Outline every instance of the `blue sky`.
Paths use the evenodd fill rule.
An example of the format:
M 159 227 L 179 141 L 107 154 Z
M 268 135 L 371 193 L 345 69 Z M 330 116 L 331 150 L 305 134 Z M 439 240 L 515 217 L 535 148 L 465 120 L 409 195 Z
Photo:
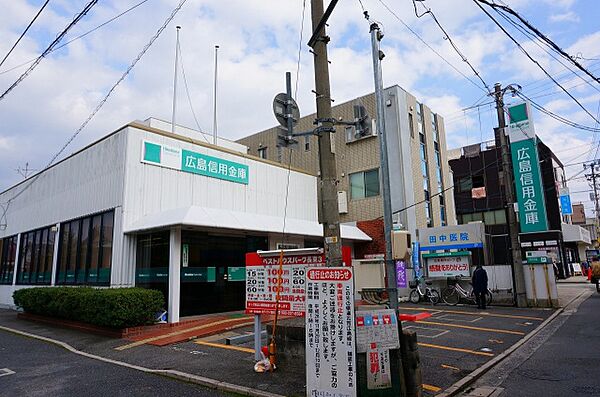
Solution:
M 302 0 L 188 0 L 178 15 L 92 121 L 67 150 L 67 155 L 131 120 L 153 116 L 169 120 L 171 109 L 175 25 L 182 25 L 181 46 L 192 100 L 201 128 L 210 132 L 212 126 L 212 76 L 214 44 L 220 44 L 219 129 L 223 136 L 235 139 L 272 126 L 271 101 L 273 96 L 284 89 L 284 72 L 296 71 Z M 177 4 L 177 0 L 149 0 L 134 11 L 50 56 L 0 104 L 0 188 L 6 188 L 21 179 L 14 170 L 28 162 L 32 168 L 42 168 L 88 115 Z M 399 84 L 445 118 L 449 148 L 492 138 L 495 113 L 489 104 L 463 113 L 462 108 L 489 101 L 480 88 L 476 88 L 420 42 L 377 0 L 361 0 L 374 20 L 380 21 L 385 31 L 382 47 L 386 54 L 383 69 L 385 85 Z M 521 84 L 525 93 L 560 115 L 588 126 L 595 123 L 542 75 L 470 0 L 427 0 L 423 4 L 433 10 L 452 38 L 490 86 L 496 82 Z M 600 4 L 593 0 L 514 0 L 505 1 L 571 54 L 599 60 L 580 60 L 583 64 L 600 74 Z M 368 22 L 364 20 L 358 0 L 340 1 L 331 19 L 329 26 L 332 94 L 338 103 L 373 91 Z M 56 35 L 88 1 L 82 0 L 51 0 L 30 31 L 0 69 L 0 88 L 7 88 L 24 69 L 7 70 L 38 55 Z M 575 130 L 536 112 L 535 121 L 537 133 L 565 163 L 587 160 L 594 157 L 600 134 Z M 445 58 L 473 80 L 478 82 L 429 17 L 415 18 L 411 0 L 383 0 L 394 12 Z M 554 75 L 595 115 L 598 109 L 600 85 L 589 86 L 578 79 L 519 33 L 510 28 L 511 33 Z M 5 1 L 0 18 L 0 54 L 4 55 L 44 1 Z M 298 101 L 303 115 L 314 111 L 312 56 L 306 45 L 310 32 L 310 0 L 307 5 L 300 65 Z M 101 1 L 67 36 L 67 40 L 92 29 L 141 0 Z M 187 126 L 196 127 L 182 88 L 179 93 L 178 121 Z M 572 191 L 583 191 L 572 199 L 590 204 L 585 181 L 575 178 L 570 185 Z M 581 171 L 580 165 L 567 167 L 568 176 Z

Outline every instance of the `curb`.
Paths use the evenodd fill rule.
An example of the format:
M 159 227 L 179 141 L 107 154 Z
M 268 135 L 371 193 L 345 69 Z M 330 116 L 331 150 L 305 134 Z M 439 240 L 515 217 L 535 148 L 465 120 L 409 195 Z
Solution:
M 466 387 L 473 383 L 481 377 L 493 367 L 498 364 L 527 342 L 564 311 L 564 309 L 588 291 L 582 291 L 562 307 L 557 310 L 537 327 L 511 347 L 500 354 L 463 378 L 456 382 L 441 393 L 437 394 L 436 397 L 452 397 L 463 391 Z
M 285 397 L 285 396 L 243 386 L 241 386 L 204 377 L 175 370 L 157 370 L 123 362 L 96 355 L 79 350 L 64 342 L 3 326 L 0 325 L 0 329 L 11 333 L 47 342 L 56 345 L 76 354 L 89 358 L 132 369 L 147 373 L 159 375 L 178 380 L 196 384 L 217 390 L 246 396 L 257 397 Z

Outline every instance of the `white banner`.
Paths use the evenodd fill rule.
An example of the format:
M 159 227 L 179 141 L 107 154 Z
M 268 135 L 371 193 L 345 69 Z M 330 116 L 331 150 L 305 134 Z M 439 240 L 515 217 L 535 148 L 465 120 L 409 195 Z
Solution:
M 354 297 L 353 274 L 352 268 L 344 267 L 331 267 L 327 268 L 308 268 L 306 282 L 306 382 L 307 397 L 356 397 L 356 369 L 354 319 Z

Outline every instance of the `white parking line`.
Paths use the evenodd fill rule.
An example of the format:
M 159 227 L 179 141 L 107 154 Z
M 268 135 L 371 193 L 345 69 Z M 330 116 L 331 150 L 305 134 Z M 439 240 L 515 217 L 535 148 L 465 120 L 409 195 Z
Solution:
M 430 334 L 424 333 L 421 331 L 416 331 L 419 338 L 420 337 L 425 338 L 429 338 L 433 339 L 446 334 L 450 332 L 449 330 L 445 330 L 436 328 L 427 327 L 423 327 L 412 325 L 408 325 L 410 326 L 403 326 L 403 329 L 412 329 L 410 328 L 417 330 L 417 329 L 426 331 L 439 331 L 441 332 Z
M 0 371 L 0 377 L 8 375 L 15 374 L 15 372 L 7 368 L 1 368 Z
M 463 316 L 458 314 L 442 314 L 444 315 L 437 316 L 436 319 L 441 319 L 452 322 L 458 322 L 473 323 L 478 321 L 482 319 L 484 317 L 478 317 L 466 319 L 467 316 Z

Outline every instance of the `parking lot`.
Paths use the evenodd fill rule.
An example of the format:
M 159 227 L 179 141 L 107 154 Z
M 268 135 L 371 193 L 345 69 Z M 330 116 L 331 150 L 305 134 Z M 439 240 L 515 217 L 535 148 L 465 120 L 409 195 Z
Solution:
M 426 305 L 406 303 L 401 305 L 400 312 L 408 314 L 427 313 L 432 316 L 417 322 L 403 322 L 403 328 L 417 332 L 423 376 L 424 391 L 426 395 L 434 395 L 443 390 L 507 349 L 541 324 L 553 311 L 549 309 L 518 309 L 510 307 L 491 306 L 483 312 L 471 306 Z M 278 374 L 254 374 L 252 370 L 254 354 L 252 341 L 236 344 L 226 345 L 226 338 L 251 332 L 251 328 L 245 328 L 197 340 L 181 343 L 169 348 L 189 352 L 191 356 L 205 356 L 214 360 L 214 367 L 208 369 L 204 375 L 233 383 L 244 378 L 256 378 L 251 383 L 268 383 L 272 392 L 288 395 L 304 395 L 304 375 L 281 368 Z M 279 381 L 285 383 L 279 387 Z

